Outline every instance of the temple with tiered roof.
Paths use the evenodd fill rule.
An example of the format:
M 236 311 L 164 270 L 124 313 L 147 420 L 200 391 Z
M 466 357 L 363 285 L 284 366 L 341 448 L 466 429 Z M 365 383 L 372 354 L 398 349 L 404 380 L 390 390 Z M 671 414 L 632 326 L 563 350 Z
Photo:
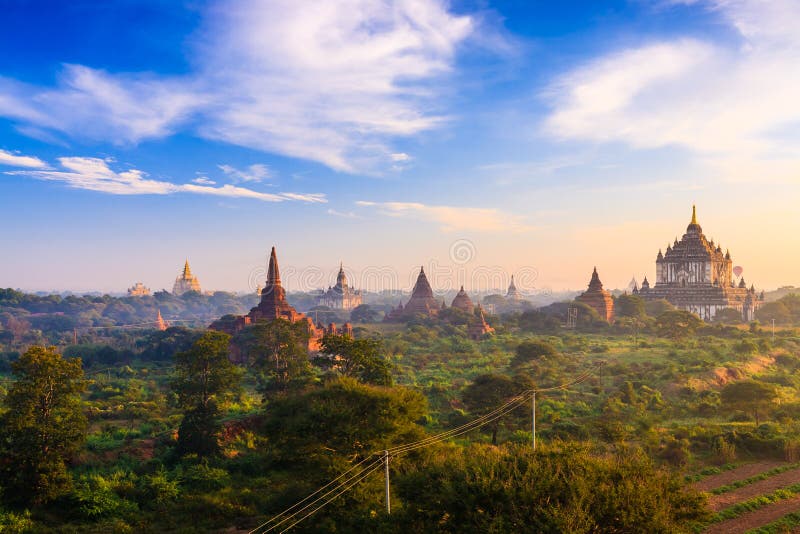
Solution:
M 470 314 L 474 313 L 474 305 L 472 301 L 464 289 L 463 284 L 456 296 L 451 303 L 451 307 L 458 309 Z
M 736 285 L 733 279 L 733 264 L 729 250 L 724 252 L 721 246 L 707 239 L 697 221 L 696 209 L 693 205 L 691 221 L 679 242 L 676 238 L 673 244 L 668 244 L 665 253 L 659 250 L 656 260 L 656 276 L 655 285 L 651 287 L 646 276 L 636 294 L 648 300 L 665 299 L 676 307 L 696 314 L 706 321 L 712 320 L 718 312 L 726 308 L 732 308 L 741 312 L 743 321 L 753 321 L 755 311 L 763 303 L 763 295 L 757 295 L 753 286 L 748 289 L 742 278 Z
M 356 290 L 349 286 L 346 275 L 343 268 L 343 264 L 340 263 L 340 268 L 337 277 L 336 284 L 332 287 L 328 287 L 327 291 L 323 292 L 318 301 L 319 305 L 328 307 L 339 310 L 351 310 L 362 304 L 363 298 L 360 290 Z
M 523 299 L 522 295 L 519 292 L 515 284 L 514 280 L 514 276 L 512 273 L 511 277 L 510 284 L 507 291 L 506 299 L 514 301 L 518 301 Z
M 321 324 L 315 325 L 312 319 L 291 306 L 286 299 L 286 294 L 281 282 L 280 273 L 275 246 L 271 250 L 267 272 L 266 284 L 261 292 L 261 299 L 258 305 L 251 309 L 247 315 L 234 317 L 230 320 L 221 319 L 211 324 L 210 328 L 228 333 L 234 334 L 252 324 L 259 322 L 270 322 L 280 318 L 293 323 L 302 323 L 307 326 L 309 337 L 308 348 L 311 352 L 319 350 L 322 337 L 326 334 L 352 335 L 352 326 L 347 322 L 340 328 L 333 323 L 325 327 Z
M 385 321 L 399 321 L 419 314 L 430 316 L 434 316 L 438 314 L 440 310 L 444 308 L 444 303 L 439 301 L 434 297 L 432 289 L 424 272 L 424 268 L 421 267 L 417 280 L 412 291 L 411 297 L 404 307 L 401 302 L 398 308 L 394 309 L 385 316 Z
M 187 258 L 182 272 L 176 279 L 174 284 L 172 293 L 179 296 L 191 291 L 201 292 L 201 287 L 198 278 L 193 275 Z
M 604 289 L 599 277 L 596 266 L 593 271 L 587 291 L 586 291 L 576 298 L 576 301 L 584 303 L 596 311 L 601 318 L 610 323 L 614 321 L 614 306 L 613 299 L 609 291 Z

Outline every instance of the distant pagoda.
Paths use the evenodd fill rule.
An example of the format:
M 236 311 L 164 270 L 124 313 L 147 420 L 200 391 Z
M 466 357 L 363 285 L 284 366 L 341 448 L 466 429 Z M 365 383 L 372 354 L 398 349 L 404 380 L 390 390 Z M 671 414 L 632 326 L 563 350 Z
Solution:
M 148 296 L 151 294 L 151 290 L 144 286 L 143 282 L 137 282 L 130 288 L 128 288 L 127 293 L 129 297 L 135 297 Z
M 467 293 L 465 291 L 463 285 L 462 285 L 459 291 L 454 299 L 451 304 L 451 308 L 456 308 L 470 314 L 474 313 L 474 305 Z
M 252 308 L 248 314 L 243 316 L 226 316 L 214 322 L 209 328 L 225 332 L 232 335 L 252 324 L 259 322 L 270 322 L 280 318 L 293 323 L 302 323 L 306 325 L 309 334 L 308 351 L 313 352 L 319 350 L 322 337 L 326 334 L 352 335 L 352 326 L 348 323 L 344 323 L 340 329 L 332 323 L 325 327 L 321 324 L 315 325 L 312 319 L 291 306 L 286 299 L 286 294 L 281 282 L 278 261 L 274 245 L 271 250 L 268 266 L 266 283 L 261 292 L 261 299 L 258 305 Z
M 346 275 L 343 268 L 343 264 L 340 263 L 340 267 L 335 285 L 331 287 L 320 296 L 318 303 L 319 305 L 342 310 L 351 310 L 362 304 L 362 296 L 361 291 L 351 288 L 348 284 Z
M 174 284 L 172 293 L 179 296 L 191 291 L 201 292 L 201 287 L 198 278 L 192 274 L 187 258 L 182 272 L 176 279 Z
M 494 333 L 495 329 L 486 322 L 483 307 L 479 305 L 474 311 L 467 327 L 469 337 L 474 340 L 477 341 L 482 339 L 488 335 Z
M 437 315 L 444 306 L 444 302 L 440 302 L 433 296 L 433 291 L 424 272 L 424 268 L 421 267 L 417 280 L 412 291 L 411 298 L 405 306 L 401 305 L 386 315 L 385 320 L 390 321 L 399 321 L 420 314 L 422 315 L 433 316 Z
M 157 312 L 156 325 L 156 329 L 163 331 L 167 329 L 169 325 L 168 324 L 163 318 L 159 309 Z
M 614 321 L 614 305 L 611 293 L 604 289 L 595 266 L 592 274 L 590 282 L 586 291 L 576 298 L 576 301 L 584 303 L 596 311 L 601 318 L 610 323 Z
M 506 298 L 510 300 L 518 301 L 523 299 L 522 295 L 519 292 L 515 284 L 514 280 L 514 276 L 512 273 L 511 277 L 510 284 L 507 291 Z
M 748 289 L 742 278 L 737 286 L 733 279 L 733 262 L 729 251 L 723 252 L 722 246 L 707 239 L 697 221 L 696 208 L 692 207 L 692 219 L 680 241 L 676 239 L 672 245 L 668 244 L 665 253 L 659 250 L 656 260 L 656 282 L 652 288 L 645 277 L 638 291 L 638 295 L 648 300 L 664 299 L 680 309 L 692 312 L 707 321 L 712 320 L 718 312 L 726 308 L 733 308 L 740 312 L 744 321 L 753 321 L 755 312 L 763 302 L 763 295 L 757 295 L 753 286 Z

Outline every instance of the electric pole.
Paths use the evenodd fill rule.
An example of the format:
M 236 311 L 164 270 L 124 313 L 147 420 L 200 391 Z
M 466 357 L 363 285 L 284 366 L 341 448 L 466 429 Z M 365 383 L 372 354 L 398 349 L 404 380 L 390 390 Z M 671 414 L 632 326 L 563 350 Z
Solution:
M 534 451 L 536 448 L 536 392 L 534 389 L 532 396 L 532 445 Z
M 387 514 L 391 514 L 390 491 L 389 466 L 389 454 L 387 449 L 384 453 L 385 479 L 385 492 L 386 508 Z

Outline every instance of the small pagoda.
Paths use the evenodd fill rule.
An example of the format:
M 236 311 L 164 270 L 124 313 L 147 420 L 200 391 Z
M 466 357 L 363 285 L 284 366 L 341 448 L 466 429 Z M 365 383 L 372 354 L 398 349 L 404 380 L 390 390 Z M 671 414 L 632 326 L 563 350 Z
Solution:
M 510 284 L 507 291 L 506 299 L 510 300 L 515 301 L 523 300 L 522 296 L 519 292 L 515 284 L 514 280 L 514 276 L 512 273 L 511 277 Z
M 584 303 L 596 311 L 602 319 L 610 323 L 614 321 L 614 305 L 611 293 L 604 289 L 595 266 L 587 291 L 576 298 L 576 301 Z

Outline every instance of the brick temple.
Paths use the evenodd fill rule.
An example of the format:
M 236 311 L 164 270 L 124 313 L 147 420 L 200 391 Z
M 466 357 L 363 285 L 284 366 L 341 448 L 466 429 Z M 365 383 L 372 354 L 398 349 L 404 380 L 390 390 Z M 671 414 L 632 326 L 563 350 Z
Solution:
M 614 303 L 610 292 L 604 289 L 599 277 L 596 267 L 595 267 L 592 274 L 590 282 L 586 291 L 576 298 L 576 301 L 584 303 L 596 311 L 601 318 L 610 323 L 614 321 Z
M 385 316 L 385 321 L 401 321 L 419 314 L 430 316 L 434 316 L 438 314 L 440 310 L 444 308 L 444 303 L 437 300 L 434 296 L 433 291 L 424 272 L 422 266 L 412 292 L 411 297 L 404 307 L 401 302 L 401 304 Z
M 258 305 L 250 310 L 249 314 L 242 316 L 235 316 L 230 320 L 226 317 L 214 322 L 209 328 L 225 332 L 232 335 L 257 322 L 270 322 L 280 318 L 293 323 L 302 323 L 307 327 L 309 336 L 308 350 L 314 352 L 319 350 L 322 337 L 326 334 L 352 335 L 352 326 L 347 322 L 340 328 L 332 322 L 326 328 L 321 324 L 314 324 L 313 320 L 290 305 L 286 299 L 285 289 L 282 287 L 278 262 L 275 248 L 273 245 L 270 256 L 266 284 L 261 293 L 261 299 Z
M 754 286 L 748 288 L 743 278 L 736 284 L 733 278 L 733 264 L 729 250 L 723 253 L 721 246 L 707 239 L 697 221 L 696 209 L 693 205 L 691 221 L 680 241 L 676 239 L 672 245 L 668 244 L 665 253 L 659 250 L 656 260 L 656 282 L 652 288 L 645 276 L 641 287 L 633 291 L 646 300 L 665 299 L 677 308 L 695 313 L 705 320 L 710 322 L 719 311 L 728 308 L 733 308 L 740 312 L 744 321 L 754 320 L 754 313 L 764 301 L 763 293 L 757 296 Z

